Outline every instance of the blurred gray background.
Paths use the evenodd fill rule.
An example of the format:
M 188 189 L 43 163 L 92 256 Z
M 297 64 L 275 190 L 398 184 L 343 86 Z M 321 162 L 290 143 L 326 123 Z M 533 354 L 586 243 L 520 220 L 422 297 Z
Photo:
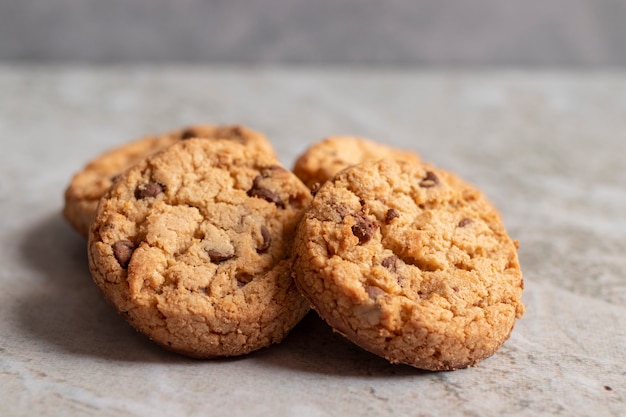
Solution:
M 626 2 L 615 0 L 545 0 L 541 1 L 467 0 L 432 1 L 418 0 L 117 0 L 0 0 L 0 61 L 36 63 L 60 62 L 103 63 L 174 62 L 221 64 L 372 66 L 413 66 L 478 67 L 482 66 L 543 67 L 613 67 L 626 65 Z

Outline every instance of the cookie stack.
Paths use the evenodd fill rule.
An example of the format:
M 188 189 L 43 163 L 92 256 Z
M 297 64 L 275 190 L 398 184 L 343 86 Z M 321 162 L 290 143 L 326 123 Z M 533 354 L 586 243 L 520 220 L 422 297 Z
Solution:
M 139 140 L 98 157 L 75 175 L 66 191 L 65 217 L 88 241 L 89 266 L 94 280 L 111 304 L 134 327 L 165 348 L 196 358 L 242 355 L 281 341 L 312 306 L 331 327 L 363 348 L 394 362 L 431 370 L 451 370 L 471 366 L 494 353 L 508 338 L 515 322 L 525 311 L 521 300 L 523 281 L 517 255 L 517 243 L 509 238 L 496 210 L 477 189 L 452 174 L 423 161 L 417 155 L 357 137 L 332 137 L 314 144 L 299 157 L 292 172 L 280 164 L 269 141 L 261 134 L 240 126 L 197 126 Z

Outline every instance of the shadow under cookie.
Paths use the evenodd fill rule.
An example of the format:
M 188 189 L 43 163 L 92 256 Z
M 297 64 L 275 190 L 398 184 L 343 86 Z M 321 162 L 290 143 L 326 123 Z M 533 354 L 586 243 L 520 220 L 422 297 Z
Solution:
M 393 365 L 384 359 L 362 349 L 335 332 L 317 316 L 316 312 L 310 311 L 281 344 L 254 353 L 251 357 L 256 363 L 269 368 L 284 368 L 307 373 L 342 376 L 383 377 L 413 377 L 432 373 L 405 365 Z
M 171 361 L 180 358 L 160 348 L 128 326 L 107 304 L 91 277 L 88 269 L 85 241 L 69 227 L 60 214 L 54 212 L 31 225 L 18 243 L 22 265 L 33 272 L 27 278 L 35 281 L 21 297 L 11 314 L 19 332 L 26 333 L 28 339 L 35 338 L 57 350 L 71 354 L 125 361 Z

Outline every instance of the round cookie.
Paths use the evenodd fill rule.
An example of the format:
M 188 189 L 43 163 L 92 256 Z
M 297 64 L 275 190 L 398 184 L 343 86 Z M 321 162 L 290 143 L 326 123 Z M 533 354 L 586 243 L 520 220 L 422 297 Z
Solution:
M 294 245 L 296 283 L 318 313 L 336 330 L 360 346 L 395 363 L 402 363 L 429 370 L 451 370 L 471 366 L 494 353 L 508 338 L 515 322 L 524 312 L 522 301 L 523 280 L 517 255 L 517 243 L 509 238 L 496 210 L 478 190 L 447 172 L 416 161 L 381 160 L 363 163 L 344 170 L 320 188 L 298 228 Z
M 176 144 L 147 158 L 122 174 L 101 200 L 90 228 L 88 250 L 90 269 L 94 280 L 114 307 L 137 329 L 165 348 L 196 358 L 241 355 L 280 341 L 310 309 L 308 303 L 299 293 L 293 281 L 291 251 L 295 228 L 312 197 L 306 186 L 268 154 L 230 141 L 191 139 Z
M 389 158 L 402 159 L 407 158 L 419 160 L 418 156 L 413 152 L 401 150 L 360 137 L 346 136 L 332 136 L 313 144 L 301 155 L 297 159 L 294 165 L 293 171 L 312 191 L 323 184 L 341 170 L 345 168 L 362 162 Z
M 169 146 L 179 141 L 195 137 L 214 139 L 226 139 L 249 145 L 259 151 L 275 155 L 272 146 L 266 138 L 261 134 L 241 126 L 228 126 L 196 125 L 157 136 L 148 136 L 123 145 L 104 153 L 88 163 L 81 171 L 75 174 L 65 192 L 65 205 L 63 211 L 64 216 L 73 228 L 79 232 L 82 236 L 87 237 L 89 226 L 95 212 L 99 200 L 112 184 L 115 177 L 126 169 L 153 153 Z

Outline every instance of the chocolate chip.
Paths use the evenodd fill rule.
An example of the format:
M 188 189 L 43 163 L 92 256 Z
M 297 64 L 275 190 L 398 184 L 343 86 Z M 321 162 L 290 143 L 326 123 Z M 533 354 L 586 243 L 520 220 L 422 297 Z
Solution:
M 132 241 L 126 240 L 122 240 L 115 242 L 112 246 L 114 256 L 122 268 L 126 269 L 129 263 L 135 248 L 135 246 Z
M 393 209 L 390 209 L 386 212 L 385 219 L 386 224 L 388 224 L 394 219 L 399 217 L 400 215 L 400 213 L 396 210 L 392 208 Z
M 321 187 L 321 184 L 318 182 L 317 182 L 313 184 L 310 189 L 311 195 L 314 196 L 316 195 Z
M 239 137 L 243 137 L 245 136 L 245 132 L 243 128 L 241 126 L 237 125 L 234 125 L 232 129 L 232 134 L 237 136 Z
M 606 391 L 611 391 L 613 390 L 612 387 L 611 387 L 607 385 L 605 385 L 604 388 Z
M 272 240 L 271 234 L 268 228 L 264 225 L 260 228 L 261 235 L 263 240 L 261 244 L 257 247 L 257 253 L 266 253 L 269 248 L 271 244 Z
M 236 274 L 236 275 L 237 286 L 240 288 L 244 286 L 253 280 L 253 276 L 251 274 L 243 272 L 240 272 Z
M 366 286 L 365 289 L 370 299 L 375 300 L 380 296 L 385 294 L 384 290 L 377 286 Z
M 241 142 L 245 140 L 246 136 L 246 132 L 241 126 L 237 125 L 230 125 L 228 126 L 224 126 L 219 128 L 217 136 L 221 138 L 232 140 L 237 140 Z
M 274 174 L 274 172 L 289 172 L 286 168 L 281 165 L 276 165 L 276 164 L 270 166 L 262 171 L 262 175 L 265 179 L 266 178 Z
M 193 138 L 198 137 L 198 135 L 196 131 L 192 128 L 187 128 L 189 129 L 185 129 L 181 134 L 181 140 L 187 140 Z
M 473 221 L 473 220 L 468 218 L 464 218 L 458 223 L 458 227 L 462 228 L 474 222 Z
M 219 263 L 225 261 L 234 257 L 234 254 L 222 252 L 218 250 L 212 249 L 207 249 L 206 251 L 212 263 Z
M 427 171 L 425 176 L 419 184 L 420 187 L 425 188 L 429 188 L 437 186 L 440 182 L 438 177 L 431 171 Z
M 397 270 L 397 263 L 400 259 L 395 255 L 391 255 L 383 260 L 381 264 L 382 264 L 382 266 L 395 273 Z
M 330 205 L 341 218 L 343 220 L 345 216 L 349 213 L 349 210 L 344 206 L 335 202 L 331 202 Z
M 359 243 L 362 244 L 367 243 L 373 236 L 378 226 L 378 223 L 372 221 L 364 215 L 360 213 L 355 214 L 356 220 L 356 224 L 352 226 L 352 233 L 359 239 Z
M 284 207 L 284 203 L 281 198 L 279 194 L 269 189 L 262 186 L 261 182 L 264 178 L 260 175 L 253 180 L 253 184 L 251 189 L 247 191 L 247 196 L 260 198 L 267 201 L 275 204 L 280 207 Z
M 164 187 L 160 184 L 156 182 L 150 182 L 145 184 L 141 184 L 136 188 L 135 193 L 135 198 L 140 199 L 150 198 L 155 197 L 164 191 Z

